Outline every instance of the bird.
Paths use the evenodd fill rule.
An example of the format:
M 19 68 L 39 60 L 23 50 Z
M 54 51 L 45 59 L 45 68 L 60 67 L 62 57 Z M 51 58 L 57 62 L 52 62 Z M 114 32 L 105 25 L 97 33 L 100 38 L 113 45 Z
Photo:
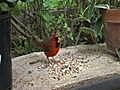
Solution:
M 52 31 L 51 36 L 46 40 L 41 39 L 37 36 L 31 32 L 31 31 L 26 28 L 25 29 L 27 33 L 23 32 L 25 31 L 19 30 L 18 30 L 20 34 L 21 34 L 25 37 L 30 39 L 31 41 L 36 47 L 41 48 L 43 49 L 44 53 L 49 61 L 49 57 L 52 57 L 54 60 L 53 56 L 54 58 L 55 54 L 56 56 L 59 51 L 60 47 L 60 39 L 58 35 L 58 30 Z M 14 26 L 16 25 L 14 21 L 13 22 L 14 19 L 17 23 L 19 21 L 13 16 L 12 15 L 12 20 L 13 18 L 12 23 Z M 24 26 L 24 25 L 21 24 L 21 26 L 25 27 Z
M 44 45 L 43 48 L 44 53 L 49 61 L 49 57 L 52 57 L 52 61 L 56 62 L 55 61 L 54 56 L 56 56 L 60 49 L 60 41 L 58 36 L 56 32 L 53 32 L 50 37 L 48 41 L 47 42 L 42 45 Z
M 46 40 L 40 40 L 37 36 L 33 36 L 32 39 L 32 40 L 37 46 L 38 47 L 42 48 L 44 53 L 48 60 L 48 62 L 55 62 L 54 56 L 56 56 L 60 49 L 60 39 L 57 33 L 58 32 L 52 32 L 50 37 Z M 52 59 L 49 59 L 49 57 L 52 57 Z

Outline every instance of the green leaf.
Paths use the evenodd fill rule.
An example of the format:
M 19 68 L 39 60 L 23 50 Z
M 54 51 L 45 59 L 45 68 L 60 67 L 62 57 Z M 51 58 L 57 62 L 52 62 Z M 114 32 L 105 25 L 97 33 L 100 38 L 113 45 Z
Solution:
M 7 4 L 3 2 L 4 3 L 0 3 L 0 11 L 8 11 L 9 9 L 9 8 L 8 4 Z
M 95 8 L 108 9 L 110 9 L 110 6 L 107 4 L 97 4 L 99 5 L 95 5 Z
M 7 2 L 14 3 L 18 1 L 19 0 L 6 0 Z
M 97 35 L 94 29 L 86 27 L 81 27 L 80 31 L 86 33 L 86 34 L 90 34 L 95 37 L 97 37 Z

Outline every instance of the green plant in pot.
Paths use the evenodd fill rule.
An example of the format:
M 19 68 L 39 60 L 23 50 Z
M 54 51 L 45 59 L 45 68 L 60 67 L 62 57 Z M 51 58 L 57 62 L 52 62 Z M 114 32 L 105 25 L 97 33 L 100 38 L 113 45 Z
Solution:
M 120 59 L 120 0 L 109 0 L 112 1 L 105 4 L 100 4 L 95 7 L 100 8 L 101 8 L 100 10 L 102 11 L 104 24 L 105 24 L 105 31 L 104 29 L 105 35 L 105 41 L 107 45 L 108 49 L 115 51 L 115 52 L 119 59 Z

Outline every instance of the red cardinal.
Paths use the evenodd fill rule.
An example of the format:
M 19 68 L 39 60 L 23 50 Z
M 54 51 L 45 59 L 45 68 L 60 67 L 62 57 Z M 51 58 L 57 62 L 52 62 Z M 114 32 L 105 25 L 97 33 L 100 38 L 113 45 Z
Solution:
M 33 42 L 39 47 L 43 48 L 43 50 L 45 54 L 46 55 L 48 60 L 49 60 L 49 57 L 52 57 L 54 61 L 54 58 L 53 58 L 58 52 L 60 48 L 60 44 L 58 36 L 56 32 L 54 32 L 50 35 L 52 36 L 46 41 L 44 41 L 38 40 L 38 37 L 33 37 Z
M 49 61 L 49 57 L 54 57 L 58 52 L 60 48 L 60 44 L 58 36 L 56 33 L 57 32 L 53 32 L 50 38 L 47 42 L 48 43 L 44 43 L 43 49 L 46 56 L 47 56 L 47 57 Z

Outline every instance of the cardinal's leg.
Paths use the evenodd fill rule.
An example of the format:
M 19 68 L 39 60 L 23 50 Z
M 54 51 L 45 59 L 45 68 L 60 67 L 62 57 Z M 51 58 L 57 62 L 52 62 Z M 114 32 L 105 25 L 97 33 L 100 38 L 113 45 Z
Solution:
M 54 57 L 52 57 L 52 62 L 56 62 L 56 61 Z
M 51 59 L 48 57 L 47 56 L 48 62 L 49 63 L 51 64 L 55 62 L 54 61 L 52 57 Z
M 52 62 L 55 64 L 59 65 L 63 65 L 65 62 L 61 60 L 62 61 L 58 60 L 60 61 L 56 61 L 54 57 L 52 57 Z

